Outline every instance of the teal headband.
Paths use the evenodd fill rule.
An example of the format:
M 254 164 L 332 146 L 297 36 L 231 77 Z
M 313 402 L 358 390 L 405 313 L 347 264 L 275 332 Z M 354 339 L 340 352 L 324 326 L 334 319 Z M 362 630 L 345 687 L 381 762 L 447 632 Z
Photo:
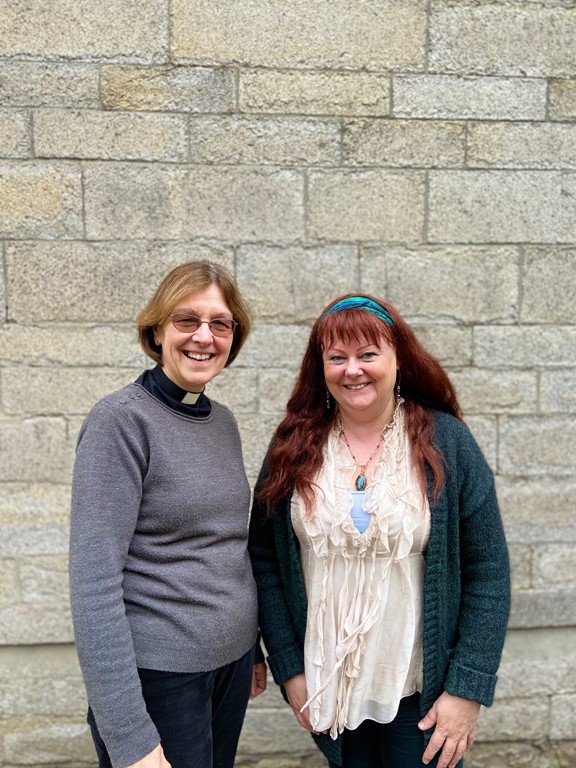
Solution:
M 341 300 L 332 306 L 322 315 L 321 320 L 330 314 L 336 311 L 340 311 L 352 309 L 362 309 L 370 312 L 375 315 L 389 325 L 394 325 L 394 322 L 388 310 L 369 298 L 361 296 L 352 296 Z

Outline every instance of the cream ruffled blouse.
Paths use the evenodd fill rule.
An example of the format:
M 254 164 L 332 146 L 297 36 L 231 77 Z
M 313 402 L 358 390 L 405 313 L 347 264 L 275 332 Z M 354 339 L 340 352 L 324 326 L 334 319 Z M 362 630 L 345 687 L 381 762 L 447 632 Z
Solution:
M 364 533 L 360 533 L 351 519 L 353 481 L 357 470 L 348 448 L 341 439 L 337 427 L 330 435 L 324 450 L 324 463 L 316 481 L 319 487 L 316 506 L 311 517 L 306 517 L 303 500 L 295 493 L 292 504 L 292 522 L 301 546 L 301 557 L 308 602 L 308 616 L 305 644 L 305 668 L 311 723 L 316 731 L 329 730 L 333 739 L 346 728 L 353 729 L 366 719 L 384 723 L 391 722 L 397 714 L 400 699 L 422 689 L 422 626 L 424 563 L 423 553 L 429 537 L 430 515 L 427 499 L 423 495 L 412 463 L 402 407 L 397 406 L 392 424 L 383 432 L 384 444 L 363 499 L 363 509 L 370 514 L 370 522 Z

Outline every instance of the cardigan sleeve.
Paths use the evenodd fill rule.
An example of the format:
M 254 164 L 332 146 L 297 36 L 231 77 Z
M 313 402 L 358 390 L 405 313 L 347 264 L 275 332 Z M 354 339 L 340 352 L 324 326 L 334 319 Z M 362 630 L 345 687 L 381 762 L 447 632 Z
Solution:
M 493 474 L 470 432 L 462 425 L 457 443 L 456 459 L 448 468 L 451 478 L 457 478 L 459 532 L 460 600 L 456 642 L 451 650 L 445 688 L 451 694 L 477 701 L 489 707 L 493 699 L 497 672 L 505 637 L 510 607 L 510 584 L 508 551 L 496 496 Z
M 305 595 L 290 594 L 288 574 L 290 570 L 287 526 L 289 510 L 289 503 L 277 506 L 273 513 L 278 516 L 274 521 L 267 513 L 266 507 L 258 499 L 258 490 L 267 475 L 267 466 L 265 461 L 256 486 L 250 523 L 248 547 L 258 592 L 259 620 L 260 629 L 268 655 L 267 660 L 275 682 L 280 685 L 296 675 L 304 672 L 304 654 L 299 632 L 295 624 L 293 604 L 305 599 Z

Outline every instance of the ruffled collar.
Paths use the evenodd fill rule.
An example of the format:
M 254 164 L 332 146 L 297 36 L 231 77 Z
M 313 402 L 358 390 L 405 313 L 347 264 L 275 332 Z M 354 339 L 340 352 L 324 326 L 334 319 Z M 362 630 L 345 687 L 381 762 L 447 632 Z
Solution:
M 309 533 L 320 549 L 336 547 L 346 553 L 351 543 L 356 555 L 376 546 L 380 550 L 388 551 L 398 559 L 406 556 L 412 548 L 413 533 L 421 523 L 426 510 L 420 487 L 411 459 L 409 442 L 405 427 L 404 401 L 400 399 L 396 405 L 392 420 L 382 431 L 383 443 L 381 454 L 372 466 L 370 483 L 364 493 L 363 508 L 371 517 L 368 528 L 361 534 L 354 524 L 350 512 L 353 504 L 352 495 L 353 479 L 358 467 L 340 436 L 338 424 L 330 433 L 324 451 L 324 462 L 316 482 L 321 490 L 317 496 L 317 505 L 314 513 L 305 523 Z

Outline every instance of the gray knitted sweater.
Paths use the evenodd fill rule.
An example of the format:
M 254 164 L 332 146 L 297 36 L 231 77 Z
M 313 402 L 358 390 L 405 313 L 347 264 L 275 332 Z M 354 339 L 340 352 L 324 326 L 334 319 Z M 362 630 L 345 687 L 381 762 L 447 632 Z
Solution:
M 115 768 L 139 760 L 161 741 L 143 701 L 137 667 L 176 672 L 201 672 L 215 669 L 241 657 L 255 644 L 257 629 L 256 591 L 246 547 L 250 492 L 243 465 L 240 438 L 235 420 L 227 408 L 214 402 L 208 418 L 192 418 L 166 407 L 138 384 L 132 384 L 98 402 L 86 419 L 80 432 L 74 469 L 70 553 L 71 604 L 78 653 L 86 685 L 89 702 Z

